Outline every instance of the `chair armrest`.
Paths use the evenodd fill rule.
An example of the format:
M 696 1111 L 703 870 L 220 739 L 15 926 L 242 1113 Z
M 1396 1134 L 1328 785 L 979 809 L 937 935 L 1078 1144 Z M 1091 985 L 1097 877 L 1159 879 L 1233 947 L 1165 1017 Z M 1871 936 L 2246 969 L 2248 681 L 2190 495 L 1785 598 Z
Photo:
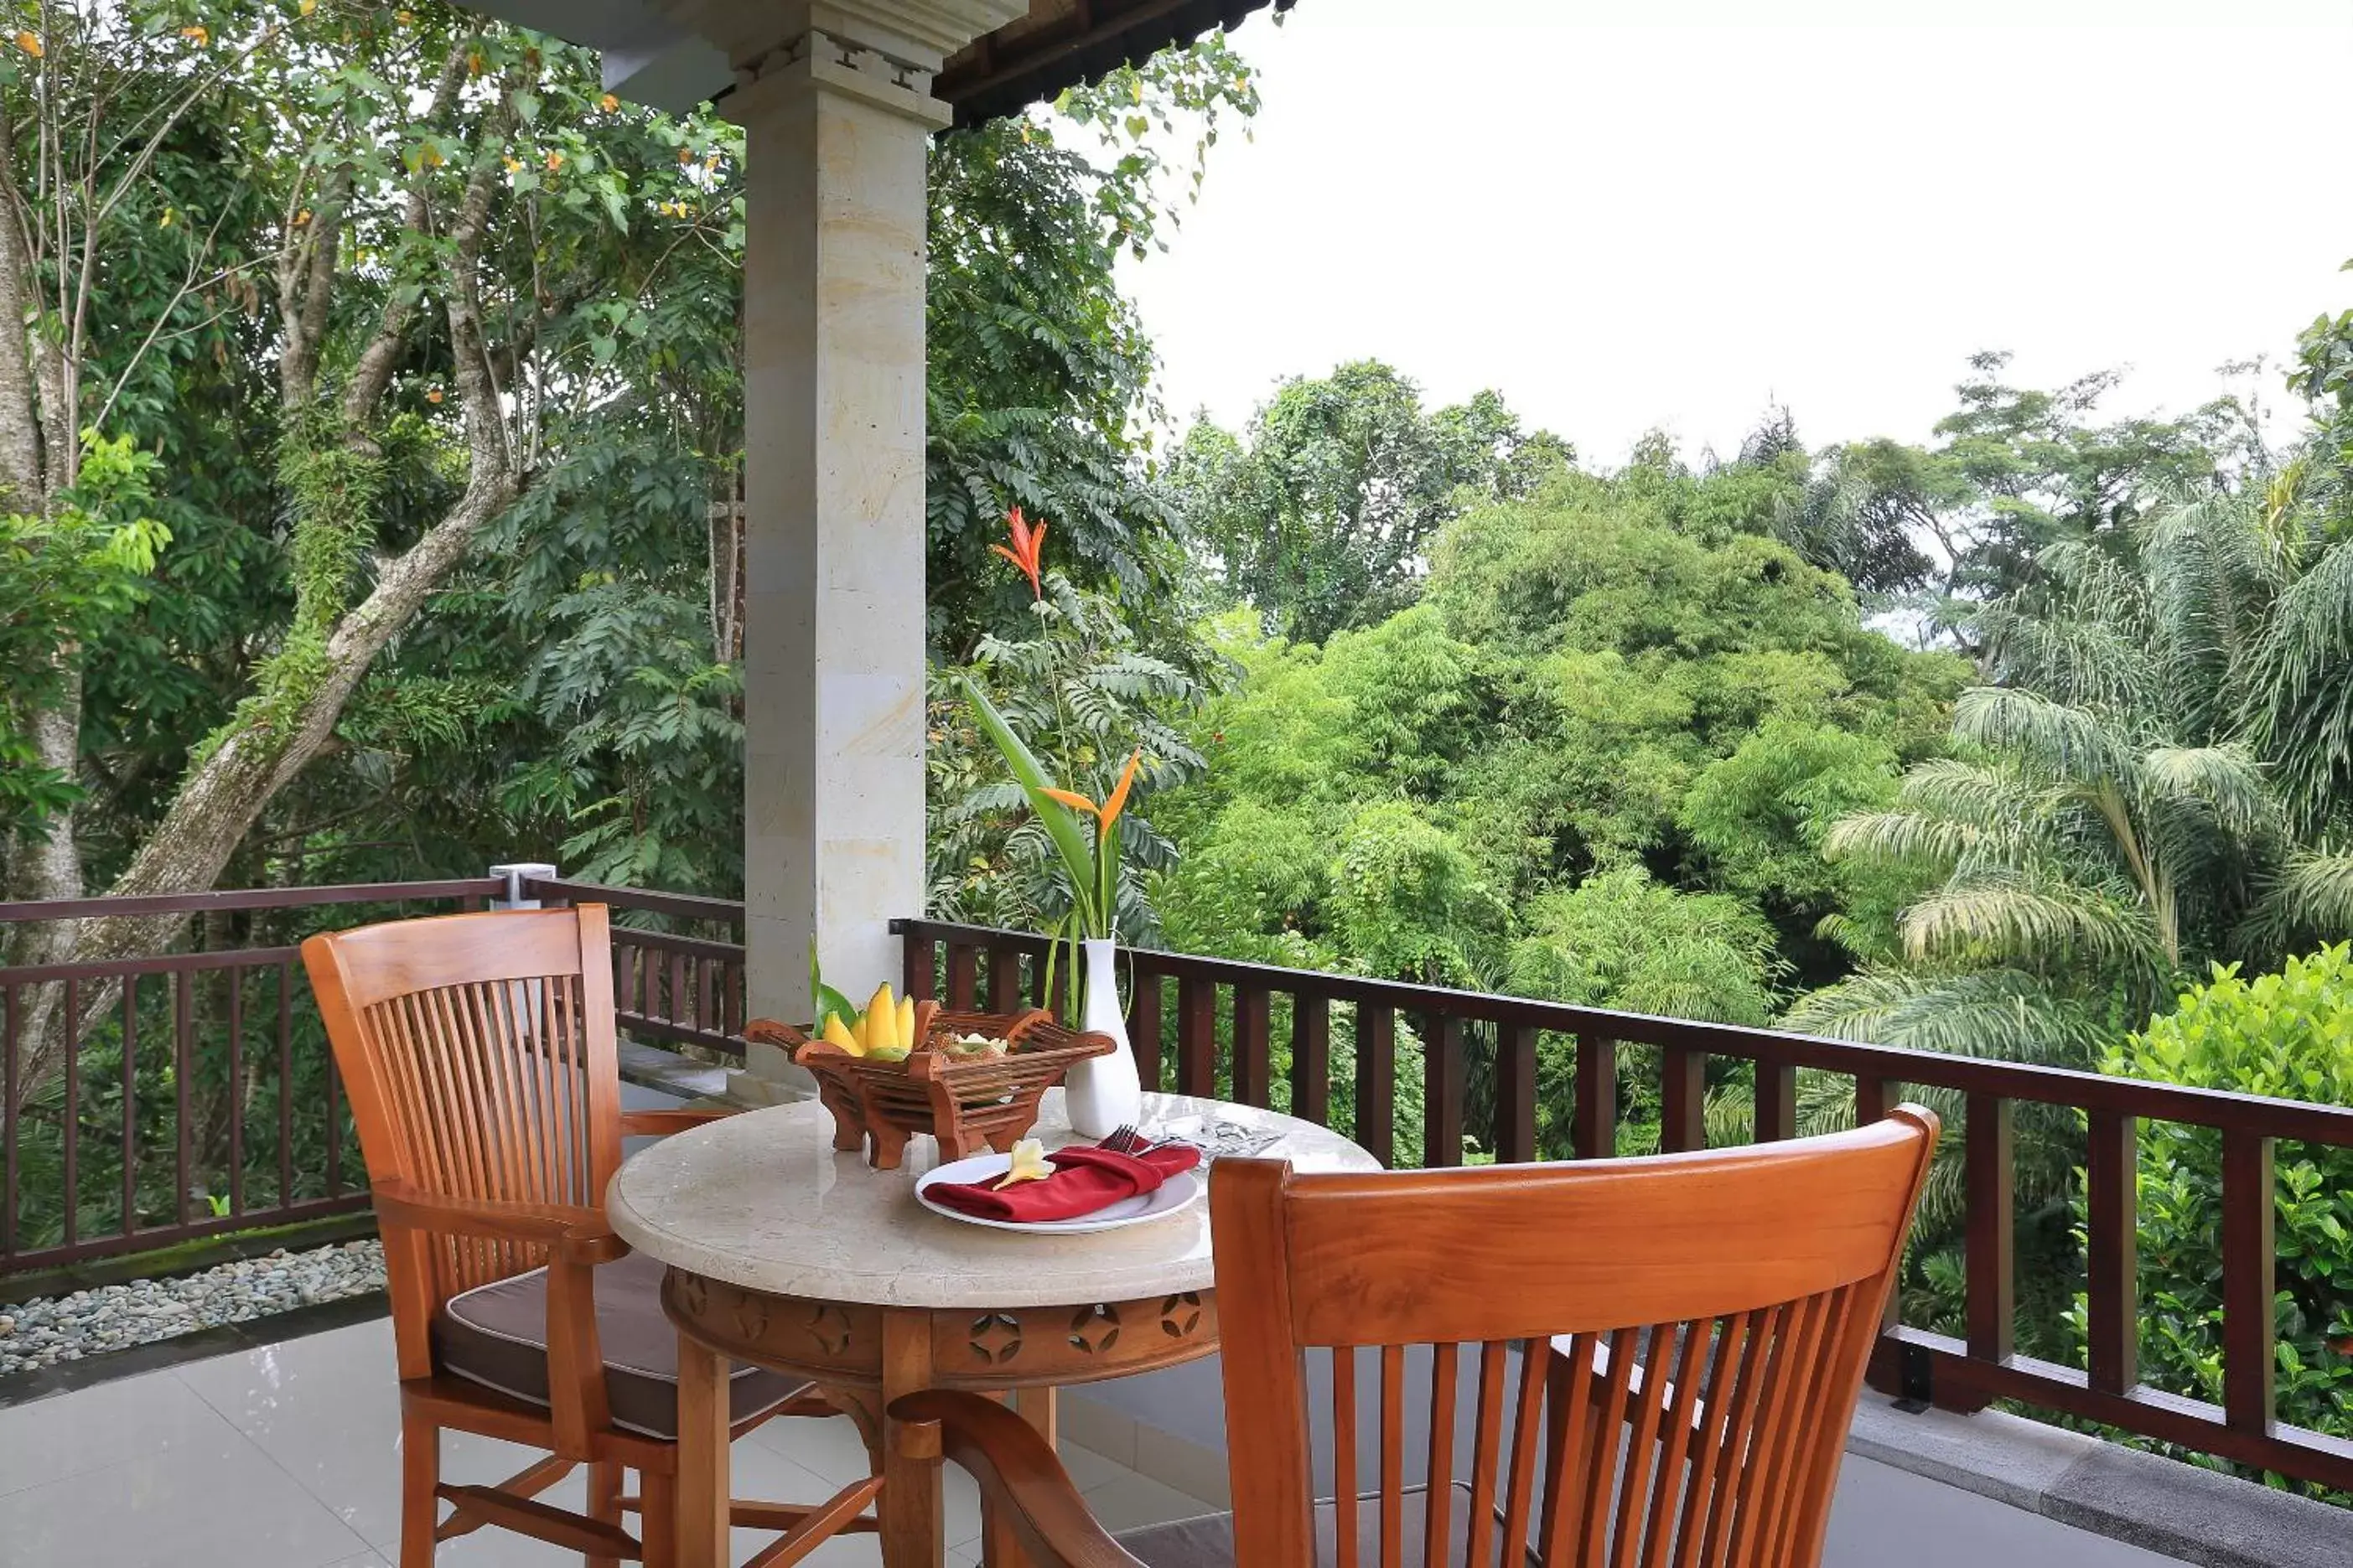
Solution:
M 602 1210 L 578 1205 L 458 1197 L 424 1192 L 405 1181 L 391 1179 L 373 1184 L 374 1204 L 381 1219 L 433 1232 L 544 1245 L 570 1260 L 589 1264 L 611 1261 L 627 1255 L 629 1247 L 612 1230 Z
M 700 1109 L 673 1109 L 625 1110 L 620 1113 L 620 1129 L 623 1136 L 665 1135 L 690 1129 L 740 1113 L 736 1107 Z
M 903 1396 L 889 1406 L 889 1415 L 902 1425 L 902 1452 L 917 1459 L 944 1455 L 972 1474 L 988 1508 L 1010 1523 L 1032 1568 L 1144 1568 L 1097 1521 L 1047 1442 L 1026 1420 L 999 1405 L 971 1393 L 934 1390 Z
M 612 1229 L 602 1210 L 578 1205 L 461 1197 L 426 1193 L 396 1178 L 372 1184 L 379 1219 L 428 1232 L 546 1246 L 550 1250 L 547 1270 L 547 1352 L 550 1411 L 556 1453 L 577 1461 L 591 1458 L 593 1436 L 611 1425 L 595 1306 L 594 1266 L 625 1257 L 630 1249 Z

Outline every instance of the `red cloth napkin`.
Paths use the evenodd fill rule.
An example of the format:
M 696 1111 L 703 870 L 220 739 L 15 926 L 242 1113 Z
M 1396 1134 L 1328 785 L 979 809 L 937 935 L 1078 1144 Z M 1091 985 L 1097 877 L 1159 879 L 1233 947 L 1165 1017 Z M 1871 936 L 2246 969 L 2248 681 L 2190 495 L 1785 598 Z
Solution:
M 1047 1156 L 1056 1173 L 1044 1179 L 1017 1183 L 999 1191 L 994 1188 L 995 1176 L 982 1183 L 934 1184 L 924 1190 L 930 1201 L 983 1219 L 1031 1223 L 1079 1218 L 1092 1214 L 1119 1201 L 1157 1190 L 1166 1179 L 1193 1168 L 1199 1163 L 1199 1151 L 1182 1143 L 1150 1150 L 1139 1157 L 1083 1145 L 1063 1148 Z

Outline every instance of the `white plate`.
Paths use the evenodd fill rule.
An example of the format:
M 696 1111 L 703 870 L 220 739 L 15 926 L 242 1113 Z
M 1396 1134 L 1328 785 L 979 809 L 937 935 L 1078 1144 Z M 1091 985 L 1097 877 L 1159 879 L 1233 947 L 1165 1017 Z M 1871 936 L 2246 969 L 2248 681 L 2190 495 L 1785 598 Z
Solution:
M 932 1201 L 927 1189 L 941 1183 L 976 1183 L 1004 1174 L 1011 1166 L 1008 1154 L 992 1152 L 941 1165 L 920 1178 L 915 1185 L 918 1201 L 930 1211 L 965 1223 L 1003 1230 L 1039 1234 L 1077 1234 L 1110 1230 L 1143 1223 L 1172 1214 L 1196 1200 L 1204 1189 L 1199 1167 L 1169 1177 L 1155 1192 L 1125 1199 L 1082 1217 L 1056 1221 L 1026 1222 L 994 1220 L 975 1215 Z

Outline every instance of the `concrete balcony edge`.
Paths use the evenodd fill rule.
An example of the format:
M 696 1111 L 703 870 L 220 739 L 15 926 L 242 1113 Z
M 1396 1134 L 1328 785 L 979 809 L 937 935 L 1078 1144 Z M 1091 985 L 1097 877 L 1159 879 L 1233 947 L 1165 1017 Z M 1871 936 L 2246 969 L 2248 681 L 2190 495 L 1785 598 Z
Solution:
M 1866 1392 L 1849 1436 L 1848 1452 L 2100 1535 L 2208 1568 L 2353 1568 L 2353 1512 L 2162 1456 L 1994 1410 L 1967 1415 L 1933 1409 L 1915 1414 L 1898 1409 L 1883 1396 Z

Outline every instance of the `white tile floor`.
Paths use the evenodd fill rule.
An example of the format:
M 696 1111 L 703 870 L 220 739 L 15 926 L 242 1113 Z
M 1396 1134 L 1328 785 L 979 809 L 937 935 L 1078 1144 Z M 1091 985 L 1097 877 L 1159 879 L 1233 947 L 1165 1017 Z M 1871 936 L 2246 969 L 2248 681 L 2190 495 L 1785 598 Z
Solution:
M 0 1568 L 388 1568 L 397 1549 L 397 1424 L 389 1324 L 381 1321 L 116 1381 L 0 1411 Z M 2158 1568 L 2171 1561 L 1852 1456 L 1842 1469 L 1825 1560 L 1831 1568 Z M 866 1473 L 867 1454 L 847 1419 L 776 1421 L 734 1446 L 737 1496 L 813 1501 Z M 1066 1447 L 1063 1458 L 1098 1516 L 1114 1531 L 1211 1511 L 1210 1505 L 1087 1450 Z M 489 1529 L 444 1545 L 436 1568 L 576 1568 L 580 1559 L 511 1533 Z M 444 1476 L 454 1482 L 497 1481 L 523 1468 L 533 1452 L 485 1438 L 445 1437 Z M 969 1478 L 946 1467 L 948 1568 L 973 1568 L 978 1554 L 979 1500 Z M 820 1568 L 871 1568 L 880 1559 L 871 1535 L 830 1542 L 809 1559 Z M 579 1507 L 582 1479 L 576 1474 L 549 1494 L 550 1501 Z M 739 1562 L 770 1537 L 739 1531 L 733 1551 Z
M 0 1411 L 0 1568 L 387 1568 L 397 1548 L 398 1437 L 389 1323 L 378 1321 L 148 1373 Z M 736 1495 L 780 1500 L 816 1500 L 866 1472 L 866 1451 L 847 1419 L 776 1421 L 734 1446 Z M 1067 1448 L 1064 1459 L 1099 1515 L 1115 1530 L 1208 1511 L 1210 1506 L 1083 1449 Z M 436 1568 L 576 1568 L 581 1559 L 505 1531 L 486 1530 L 443 1546 Z M 533 1452 L 486 1438 L 444 1437 L 444 1479 L 457 1483 L 501 1480 L 532 1460 Z M 978 1556 L 979 1500 L 968 1478 L 951 1465 L 946 1470 L 948 1568 L 970 1568 Z M 807 1560 L 822 1568 L 864 1568 L 880 1561 L 871 1536 L 833 1541 Z M 558 1505 L 580 1506 L 578 1474 L 546 1495 Z M 738 1531 L 738 1560 L 772 1537 Z

